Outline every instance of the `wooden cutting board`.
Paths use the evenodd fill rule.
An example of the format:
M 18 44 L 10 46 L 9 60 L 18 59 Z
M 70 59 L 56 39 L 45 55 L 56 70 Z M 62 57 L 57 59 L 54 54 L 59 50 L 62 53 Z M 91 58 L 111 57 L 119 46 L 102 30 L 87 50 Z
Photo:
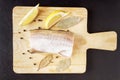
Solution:
M 116 49 L 117 41 L 117 36 L 116 32 L 112 31 L 107 32 L 91 33 L 91 34 L 87 32 L 87 20 L 88 14 L 86 9 L 81 7 L 39 7 L 39 14 L 35 20 L 30 24 L 24 27 L 18 25 L 18 24 L 23 17 L 32 7 L 18 6 L 13 9 L 13 69 L 15 73 L 84 73 L 86 70 L 87 63 L 86 61 L 87 53 L 87 49 L 91 49 L 90 48 L 94 49 L 98 49 L 109 50 L 113 51 Z M 45 54 L 38 53 L 32 54 L 29 51 L 30 49 L 28 37 L 30 36 L 29 34 L 29 30 L 36 29 L 37 29 L 42 26 L 45 19 L 51 12 L 58 9 L 71 12 L 71 14 L 75 16 L 79 16 L 82 19 L 78 24 L 73 27 L 69 28 L 69 30 L 75 34 L 75 36 L 73 52 L 71 59 L 71 64 L 69 68 L 65 70 L 60 72 L 56 71 L 56 67 L 59 61 L 63 59 L 63 57 L 56 55 L 53 56 L 52 64 L 51 62 L 47 67 L 43 68 L 38 71 L 37 71 L 40 61 L 47 55 Z

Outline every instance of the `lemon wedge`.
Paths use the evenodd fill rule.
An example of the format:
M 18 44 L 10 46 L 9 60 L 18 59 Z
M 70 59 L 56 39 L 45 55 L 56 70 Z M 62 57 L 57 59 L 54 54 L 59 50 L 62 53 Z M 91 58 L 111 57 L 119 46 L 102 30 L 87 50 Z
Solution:
M 21 26 L 27 25 L 27 24 L 31 23 L 38 14 L 38 10 L 39 4 L 38 4 L 30 10 L 22 19 L 19 24 Z
M 69 14 L 69 12 L 66 12 L 62 10 L 56 10 L 54 11 L 48 15 L 48 16 L 45 20 L 45 24 L 44 28 L 47 29 L 49 29 L 51 27 L 65 16 Z

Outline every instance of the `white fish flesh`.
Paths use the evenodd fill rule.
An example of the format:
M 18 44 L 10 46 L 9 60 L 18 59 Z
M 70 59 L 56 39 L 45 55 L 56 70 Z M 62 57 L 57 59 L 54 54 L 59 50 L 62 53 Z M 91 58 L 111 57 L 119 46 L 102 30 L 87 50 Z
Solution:
M 29 32 L 31 33 L 30 41 L 30 45 L 32 50 L 32 52 L 36 52 L 36 51 L 40 52 L 44 52 L 51 53 L 60 54 L 67 57 L 71 57 L 73 49 L 74 39 L 74 34 L 70 32 L 62 31 L 43 30 L 33 30 Z

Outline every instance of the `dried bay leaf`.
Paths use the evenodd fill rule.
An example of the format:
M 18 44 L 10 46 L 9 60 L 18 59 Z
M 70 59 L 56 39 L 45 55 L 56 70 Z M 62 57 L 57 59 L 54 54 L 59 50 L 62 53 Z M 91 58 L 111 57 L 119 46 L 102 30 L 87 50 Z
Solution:
M 59 21 L 55 26 L 55 27 L 65 29 L 73 26 L 79 23 L 81 20 L 79 16 L 72 16 L 68 17 Z
M 68 69 L 71 64 L 71 59 L 69 58 L 65 58 L 67 59 L 60 60 L 56 68 L 56 71 L 61 72 L 59 71 L 63 71 L 67 69 Z
M 38 71 L 42 68 L 47 67 L 51 62 L 53 58 L 53 55 L 51 54 L 49 55 L 48 55 L 41 60 L 37 71 Z

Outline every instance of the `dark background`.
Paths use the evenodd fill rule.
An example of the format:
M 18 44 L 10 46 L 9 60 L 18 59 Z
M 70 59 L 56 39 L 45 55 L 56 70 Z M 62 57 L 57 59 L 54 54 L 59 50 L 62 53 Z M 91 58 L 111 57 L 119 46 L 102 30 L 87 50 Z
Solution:
M 120 37 L 120 0 L 0 0 L 0 80 L 120 80 Z M 113 51 L 95 50 L 88 50 L 87 61 L 87 69 L 86 73 L 82 74 L 41 74 L 16 74 L 14 73 L 12 68 L 13 60 L 12 40 L 12 10 L 14 6 L 34 6 L 38 3 L 40 3 L 42 7 L 43 6 L 47 6 L 74 7 L 84 7 L 88 9 L 88 32 L 92 33 L 97 32 L 106 31 L 110 31 L 112 30 L 117 32 L 118 36 L 118 46 L 117 50 L 112 52 Z

